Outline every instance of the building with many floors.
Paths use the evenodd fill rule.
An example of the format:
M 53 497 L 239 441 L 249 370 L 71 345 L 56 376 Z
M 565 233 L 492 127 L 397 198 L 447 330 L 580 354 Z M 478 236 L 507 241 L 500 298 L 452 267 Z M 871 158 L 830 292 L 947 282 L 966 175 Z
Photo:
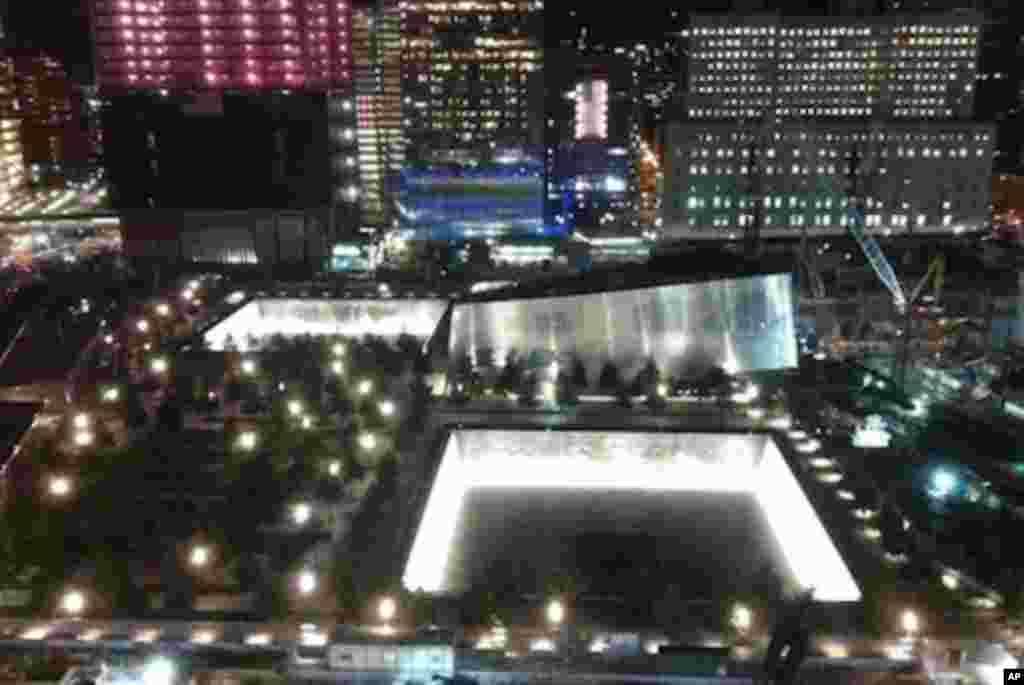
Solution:
M 19 104 L 16 93 L 13 61 L 3 57 L 0 61 L 0 204 L 6 204 L 11 198 L 13 193 L 25 184 L 25 171 L 21 140 Z
M 867 229 L 895 232 L 956 232 L 983 228 L 989 221 L 989 184 L 995 140 L 994 127 L 972 120 L 980 15 L 952 13 L 924 18 L 899 16 L 858 18 L 695 17 L 689 33 L 690 71 L 682 118 L 665 126 L 663 220 L 667 236 L 689 235 L 729 239 L 756 225 L 765 237 L 845 232 L 852 207 L 863 207 Z

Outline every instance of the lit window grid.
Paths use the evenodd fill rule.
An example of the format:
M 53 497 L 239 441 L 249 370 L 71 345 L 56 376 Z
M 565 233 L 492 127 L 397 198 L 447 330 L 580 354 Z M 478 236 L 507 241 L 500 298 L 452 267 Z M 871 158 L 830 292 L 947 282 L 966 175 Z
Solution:
M 974 230 L 984 225 L 989 202 L 986 184 L 977 180 L 989 177 L 992 160 L 994 133 L 990 128 L 974 125 L 947 126 L 928 130 L 889 128 L 868 133 L 862 129 L 793 129 L 780 131 L 763 143 L 762 203 L 765 232 L 844 232 L 847 224 L 847 173 L 844 157 L 856 142 L 866 148 L 864 165 L 876 171 L 868 177 L 867 186 L 878 189 L 866 197 L 866 226 L 882 231 L 948 232 L 966 228 Z M 751 136 L 731 127 L 724 129 L 705 128 L 675 147 L 666 170 L 665 220 L 690 230 L 726 233 L 740 231 L 754 220 L 750 156 Z M 906 180 L 905 184 L 888 183 L 889 175 Z
M 904 25 L 886 22 L 862 26 L 717 26 L 695 28 L 691 41 L 690 118 L 760 117 L 772 111 L 779 116 L 862 116 L 879 113 L 899 118 L 950 118 L 969 115 L 973 104 L 973 82 L 976 71 L 977 25 L 972 23 Z
M 191 0 L 136 2 L 125 0 L 92 0 L 100 86 L 110 88 L 318 88 L 347 83 L 351 80 L 350 15 L 348 0 L 278 0 L 257 3 L 252 0 Z

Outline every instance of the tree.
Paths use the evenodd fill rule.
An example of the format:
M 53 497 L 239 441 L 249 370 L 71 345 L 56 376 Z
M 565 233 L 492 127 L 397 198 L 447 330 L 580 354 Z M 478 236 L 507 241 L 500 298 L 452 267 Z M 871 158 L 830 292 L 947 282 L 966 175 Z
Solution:
M 536 375 L 532 373 L 524 373 L 521 378 L 520 385 L 517 391 L 519 396 L 518 401 L 519 405 L 523 407 L 530 408 L 537 406 L 538 381 Z
M 574 406 L 578 403 L 577 387 L 566 373 L 559 372 L 556 382 L 556 399 L 559 404 Z
M 587 389 L 589 385 L 585 366 L 579 357 L 574 357 L 572 373 L 572 384 L 580 391 Z
M 631 392 L 636 395 L 649 395 L 656 392 L 657 385 L 660 379 L 660 372 L 653 359 L 649 359 L 635 377 L 632 384 Z
M 598 385 L 602 391 L 611 394 L 616 394 L 623 386 L 621 375 L 617 366 L 609 360 L 603 366 L 600 375 Z
M 523 370 L 515 351 L 510 351 L 507 356 L 504 366 L 498 378 L 497 384 L 499 392 L 509 393 L 516 392 L 523 382 Z

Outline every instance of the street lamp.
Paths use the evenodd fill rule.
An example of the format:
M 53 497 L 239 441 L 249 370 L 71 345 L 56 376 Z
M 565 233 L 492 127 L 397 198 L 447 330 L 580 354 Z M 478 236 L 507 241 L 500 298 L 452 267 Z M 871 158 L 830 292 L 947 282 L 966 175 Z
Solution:
M 158 315 L 162 317 L 166 317 L 170 315 L 170 307 L 165 303 L 160 303 L 155 308 Z
M 254 361 L 250 359 L 246 359 L 242 361 L 241 368 L 243 373 L 247 375 L 253 375 L 256 370 L 256 366 Z
M 332 372 L 336 375 L 342 375 L 344 372 L 344 366 L 342 362 L 338 360 L 333 360 L 331 366 Z
M 330 476 L 335 477 L 339 477 L 341 473 L 341 462 L 338 460 L 333 460 L 328 466 L 328 472 Z
M 106 402 L 116 402 L 119 398 L 119 389 L 116 387 L 108 387 L 103 392 L 102 399 Z
M 238 444 L 242 449 L 250 451 L 256 448 L 257 438 L 256 433 L 249 431 L 240 434 L 238 440 Z
M 548 605 L 546 611 L 547 621 L 553 626 L 558 626 L 565 620 L 565 608 L 561 601 L 557 600 L 552 600 Z
M 75 590 L 68 590 L 62 597 L 60 603 L 60 608 L 62 612 L 71 616 L 79 616 L 84 612 L 86 605 L 86 600 L 85 596 L 81 591 Z
M 150 369 L 157 374 L 163 374 L 167 372 L 169 367 L 168 361 L 162 357 L 157 357 L 151 361 Z
M 387 623 L 394 619 L 397 612 L 397 604 L 393 597 L 383 597 L 378 604 L 378 615 L 381 621 Z
M 136 325 L 138 331 L 144 334 L 148 332 L 150 327 L 149 322 L 145 319 L 140 319 Z
M 289 413 L 293 416 L 298 416 L 302 414 L 302 403 L 297 400 L 289 401 L 288 406 Z
M 93 444 L 94 440 L 94 434 L 87 430 L 85 431 L 79 431 L 74 434 L 74 444 L 78 447 L 87 447 Z
M 190 554 L 190 564 L 194 567 L 201 568 L 207 565 L 211 556 L 208 548 L 202 545 L 198 545 L 193 547 Z
M 903 630 L 908 636 L 912 637 L 920 631 L 920 619 L 917 613 L 909 609 L 904 611 L 901 618 L 901 622 Z
M 313 419 L 309 416 L 303 416 L 301 420 L 301 427 L 307 430 L 311 429 L 313 425 Z
M 366 431 L 359 436 L 359 446 L 366 450 L 371 450 L 375 448 L 376 444 L 376 438 L 374 434 Z
M 307 503 L 303 502 L 295 505 L 292 512 L 292 517 L 295 524 L 301 526 L 306 524 L 310 519 L 312 515 L 312 507 Z
M 345 355 L 345 348 L 344 344 L 340 343 L 335 343 L 332 347 L 332 351 L 333 355 L 339 357 Z
M 752 626 L 753 615 L 750 608 L 742 604 L 738 604 L 733 609 L 731 621 L 734 628 L 741 633 L 745 633 L 749 631 Z
M 389 400 L 385 400 L 380 402 L 378 406 L 380 414 L 385 417 L 390 417 L 394 415 L 395 411 L 395 403 Z
M 298 590 L 301 595 L 309 595 L 316 591 L 318 584 L 316 574 L 309 570 L 302 570 L 298 576 Z
M 65 475 L 54 475 L 49 479 L 48 488 L 49 493 L 53 496 L 61 498 L 68 496 L 71 492 L 73 486 L 71 478 Z
M 369 395 L 373 387 L 373 383 L 369 379 L 365 379 L 360 381 L 357 388 L 359 395 L 364 396 Z
M 73 421 L 73 425 L 75 429 L 80 430 L 84 430 L 89 428 L 91 421 L 89 415 L 85 413 L 79 413 L 74 417 Z

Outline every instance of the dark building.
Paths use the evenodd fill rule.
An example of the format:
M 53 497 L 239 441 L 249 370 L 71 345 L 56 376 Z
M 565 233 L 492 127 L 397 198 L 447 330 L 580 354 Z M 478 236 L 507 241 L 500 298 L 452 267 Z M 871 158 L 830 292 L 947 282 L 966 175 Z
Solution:
M 151 208 L 238 209 L 262 208 L 297 209 L 327 206 L 330 202 L 332 181 L 328 157 L 328 126 L 324 94 L 267 94 L 235 94 L 196 97 L 141 94 L 113 98 L 106 106 L 103 115 L 105 161 L 111 186 L 111 199 L 115 207 L 123 209 Z

